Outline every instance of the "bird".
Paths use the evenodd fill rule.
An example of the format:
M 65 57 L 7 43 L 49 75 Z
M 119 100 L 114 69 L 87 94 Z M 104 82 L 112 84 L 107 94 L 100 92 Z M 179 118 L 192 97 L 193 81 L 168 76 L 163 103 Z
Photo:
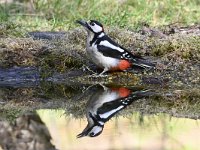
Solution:
M 95 20 L 83 21 L 85 20 L 76 20 L 76 24 L 77 23 L 81 25 L 86 29 L 87 33 L 86 48 L 86 52 L 89 57 L 89 58 L 94 64 L 100 68 L 104 69 L 103 70 L 99 75 L 100 76 L 104 74 L 105 72 L 110 71 L 127 71 L 127 70 L 132 68 L 145 69 L 150 69 L 155 68 L 155 64 L 147 61 L 143 58 L 139 56 L 133 54 L 128 50 L 120 45 L 109 37 L 104 31 L 104 29 L 103 25 L 99 22 Z
M 127 107 L 129 105 L 134 101 L 153 94 L 150 89 L 143 89 L 139 88 L 131 89 L 124 87 L 109 87 L 102 85 L 98 85 L 95 87 L 96 91 L 92 90 L 90 97 L 86 105 L 86 115 L 88 124 L 85 128 L 81 133 L 77 135 L 77 138 L 79 138 L 87 136 L 91 137 L 95 137 L 101 134 L 103 130 L 104 126 L 104 124 L 120 111 Z

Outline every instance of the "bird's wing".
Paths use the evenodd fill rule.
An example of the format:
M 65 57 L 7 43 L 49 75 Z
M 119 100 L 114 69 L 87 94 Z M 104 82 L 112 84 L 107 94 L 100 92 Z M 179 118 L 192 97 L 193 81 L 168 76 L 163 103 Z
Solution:
M 109 47 L 105 45 L 98 45 L 97 47 L 98 51 L 104 55 L 104 56 L 109 57 L 120 59 L 121 59 L 121 54 L 123 54 L 119 51 L 113 48 Z
M 104 36 L 97 44 L 97 48 L 99 52 L 101 52 L 104 56 L 109 57 L 120 59 L 127 59 L 127 60 L 131 58 L 132 57 L 133 57 L 132 53 L 131 53 L 124 48 L 122 47 L 118 44 L 112 40 L 107 36 Z
M 121 46 L 112 40 L 107 36 L 104 36 L 97 44 L 97 48 L 99 52 L 101 52 L 104 56 L 108 57 L 112 57 L 112 58 L 128 60 L 133 63 L 133 66 L 136 66 L 142 68 L 150 68 L 155 67 L 155 64 L 151 63 L 147 61 L 143 58 L 139 56 L 134 55 L 126 49 Z

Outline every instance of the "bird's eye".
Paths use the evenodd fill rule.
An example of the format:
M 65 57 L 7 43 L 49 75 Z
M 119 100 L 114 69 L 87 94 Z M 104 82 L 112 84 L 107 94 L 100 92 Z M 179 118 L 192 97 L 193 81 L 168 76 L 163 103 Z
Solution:
M 96 24 L 94 22 L 90 22 L 90 25 L 94 26 Z
M 90 132 L 90 136 L 94 136 L 94 135 L 93 131 L 91 134 Z

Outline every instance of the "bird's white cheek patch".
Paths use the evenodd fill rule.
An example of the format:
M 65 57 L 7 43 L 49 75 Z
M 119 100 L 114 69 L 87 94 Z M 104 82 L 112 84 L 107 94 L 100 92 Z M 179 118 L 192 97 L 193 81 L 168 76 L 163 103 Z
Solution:
M 102 131 L 102 127 L 98 126 L 94 126 L 91 132 L 95 133 L 96 134 Z
M 97 25 L 93 26 L 91 26 L 92 30 L 97 33 L 102 31 L 102 27 L 101 27 Z

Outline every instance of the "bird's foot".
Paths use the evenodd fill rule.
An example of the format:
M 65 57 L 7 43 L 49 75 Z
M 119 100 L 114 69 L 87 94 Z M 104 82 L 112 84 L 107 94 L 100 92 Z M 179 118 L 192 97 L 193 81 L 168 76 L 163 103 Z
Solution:
M 100 74 L 94 73 L 94 74 L 87 76 L 90 77 L 96 77 L 94 78 L 103 77 L 107 77 L 109 75 L 104 74 Z
M 99 75 L 97 73 L 93 73 L 93 74 L 87 76 L 90 77 L 95 77 Z
M 99 74 L 98 77 L 108 77 L 108 75 L 106 74 Z
M 83 71 L 87 71 L 86 70 L 94 74 L 97 74 L 94 70 L 89 67 L 85 65 L 83 65 Z

